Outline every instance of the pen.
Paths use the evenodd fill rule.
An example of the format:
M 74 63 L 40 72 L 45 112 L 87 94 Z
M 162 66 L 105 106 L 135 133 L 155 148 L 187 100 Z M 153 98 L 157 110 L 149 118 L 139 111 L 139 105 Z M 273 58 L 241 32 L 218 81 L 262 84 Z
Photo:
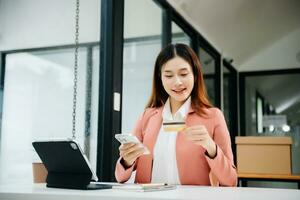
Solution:
M 169 184 L 165 183 L 147 183 L 145 184 L 139 184 L 143 186 L 144 187 L 146 187 L 149 186 L 147 187 L 152 186 L 165 186 Z

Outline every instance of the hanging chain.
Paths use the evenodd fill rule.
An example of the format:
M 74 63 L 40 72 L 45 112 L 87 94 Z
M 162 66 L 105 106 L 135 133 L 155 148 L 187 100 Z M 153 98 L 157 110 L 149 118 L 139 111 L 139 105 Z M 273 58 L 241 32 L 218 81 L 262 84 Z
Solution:
M 73 103 L 72 122 L 72 139 L 76 139 L 75 133 L 76 123 L 76 113 L 77 95 L 77 83 L 78 65 L 78 57 L 79 39 L 79 0 L 76 0 L 76 6 L 75 25 L 75 45 L 74 58 L 75 56 L 74 63 L 74 68 L 73 93 Z

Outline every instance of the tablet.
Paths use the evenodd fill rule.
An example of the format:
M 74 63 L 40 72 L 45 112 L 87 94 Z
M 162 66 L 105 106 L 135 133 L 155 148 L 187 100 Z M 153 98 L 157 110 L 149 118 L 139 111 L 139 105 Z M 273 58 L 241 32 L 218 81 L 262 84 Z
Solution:
M 99 181 L 95 173 L 92 169 L 88 160 L 79 145 L 76 141 L 71 139 L 66 140 L 56 140 L 38 141 L 34 141 L 32 144 L 37 153 L 44 164 L 48 172 L 47 180 L 46 181 L 48 187 L 57 187 L 77 189 L 92 189 L 90 188 L 85 188 L 92 180 Z

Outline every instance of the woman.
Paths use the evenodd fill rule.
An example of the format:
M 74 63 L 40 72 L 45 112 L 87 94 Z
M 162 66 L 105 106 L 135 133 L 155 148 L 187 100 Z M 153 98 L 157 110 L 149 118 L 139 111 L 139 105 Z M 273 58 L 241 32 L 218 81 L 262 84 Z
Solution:
M 142 145 L 131 143 L 119 146 L 120 157 L 116 165 L 115 175 L 118 182 L 126 182 L 130 177 L 133 171 L 136 170 L 135 183 L 153 183 L 157 182 L 164 183 L 188 185 L 209 185 L 236 186 L 237 182 L 237 176 L 236 169 L 233 163 L 233 157 L 229 133 L 222 112 L 218 109 L 212 107 L 207 97 L 200 61 L 192 49 L 186 45 L 182 44 L 170 44 L 161 51 L 156 60 L 154 71 L 152 94 L 144 112 L 138 121 L 133 133 L 148 148 L 151 153 L 148 155 L 144 155 L 145 149 Z M 180 121 L 184 119 L 186 128 L 178 132 L 167 132 L 163 127 L 163 122 L 168 121 Z

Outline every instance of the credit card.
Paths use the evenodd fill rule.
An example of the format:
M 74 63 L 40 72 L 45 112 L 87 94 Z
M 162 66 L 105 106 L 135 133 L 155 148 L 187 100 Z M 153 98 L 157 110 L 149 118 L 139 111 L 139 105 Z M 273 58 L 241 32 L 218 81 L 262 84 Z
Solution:
M 163 128 L 165 132 L 179 132 L 186 128 L 185 122 L 181 121 L 174 121 L 170 122 L 163 122 Z

